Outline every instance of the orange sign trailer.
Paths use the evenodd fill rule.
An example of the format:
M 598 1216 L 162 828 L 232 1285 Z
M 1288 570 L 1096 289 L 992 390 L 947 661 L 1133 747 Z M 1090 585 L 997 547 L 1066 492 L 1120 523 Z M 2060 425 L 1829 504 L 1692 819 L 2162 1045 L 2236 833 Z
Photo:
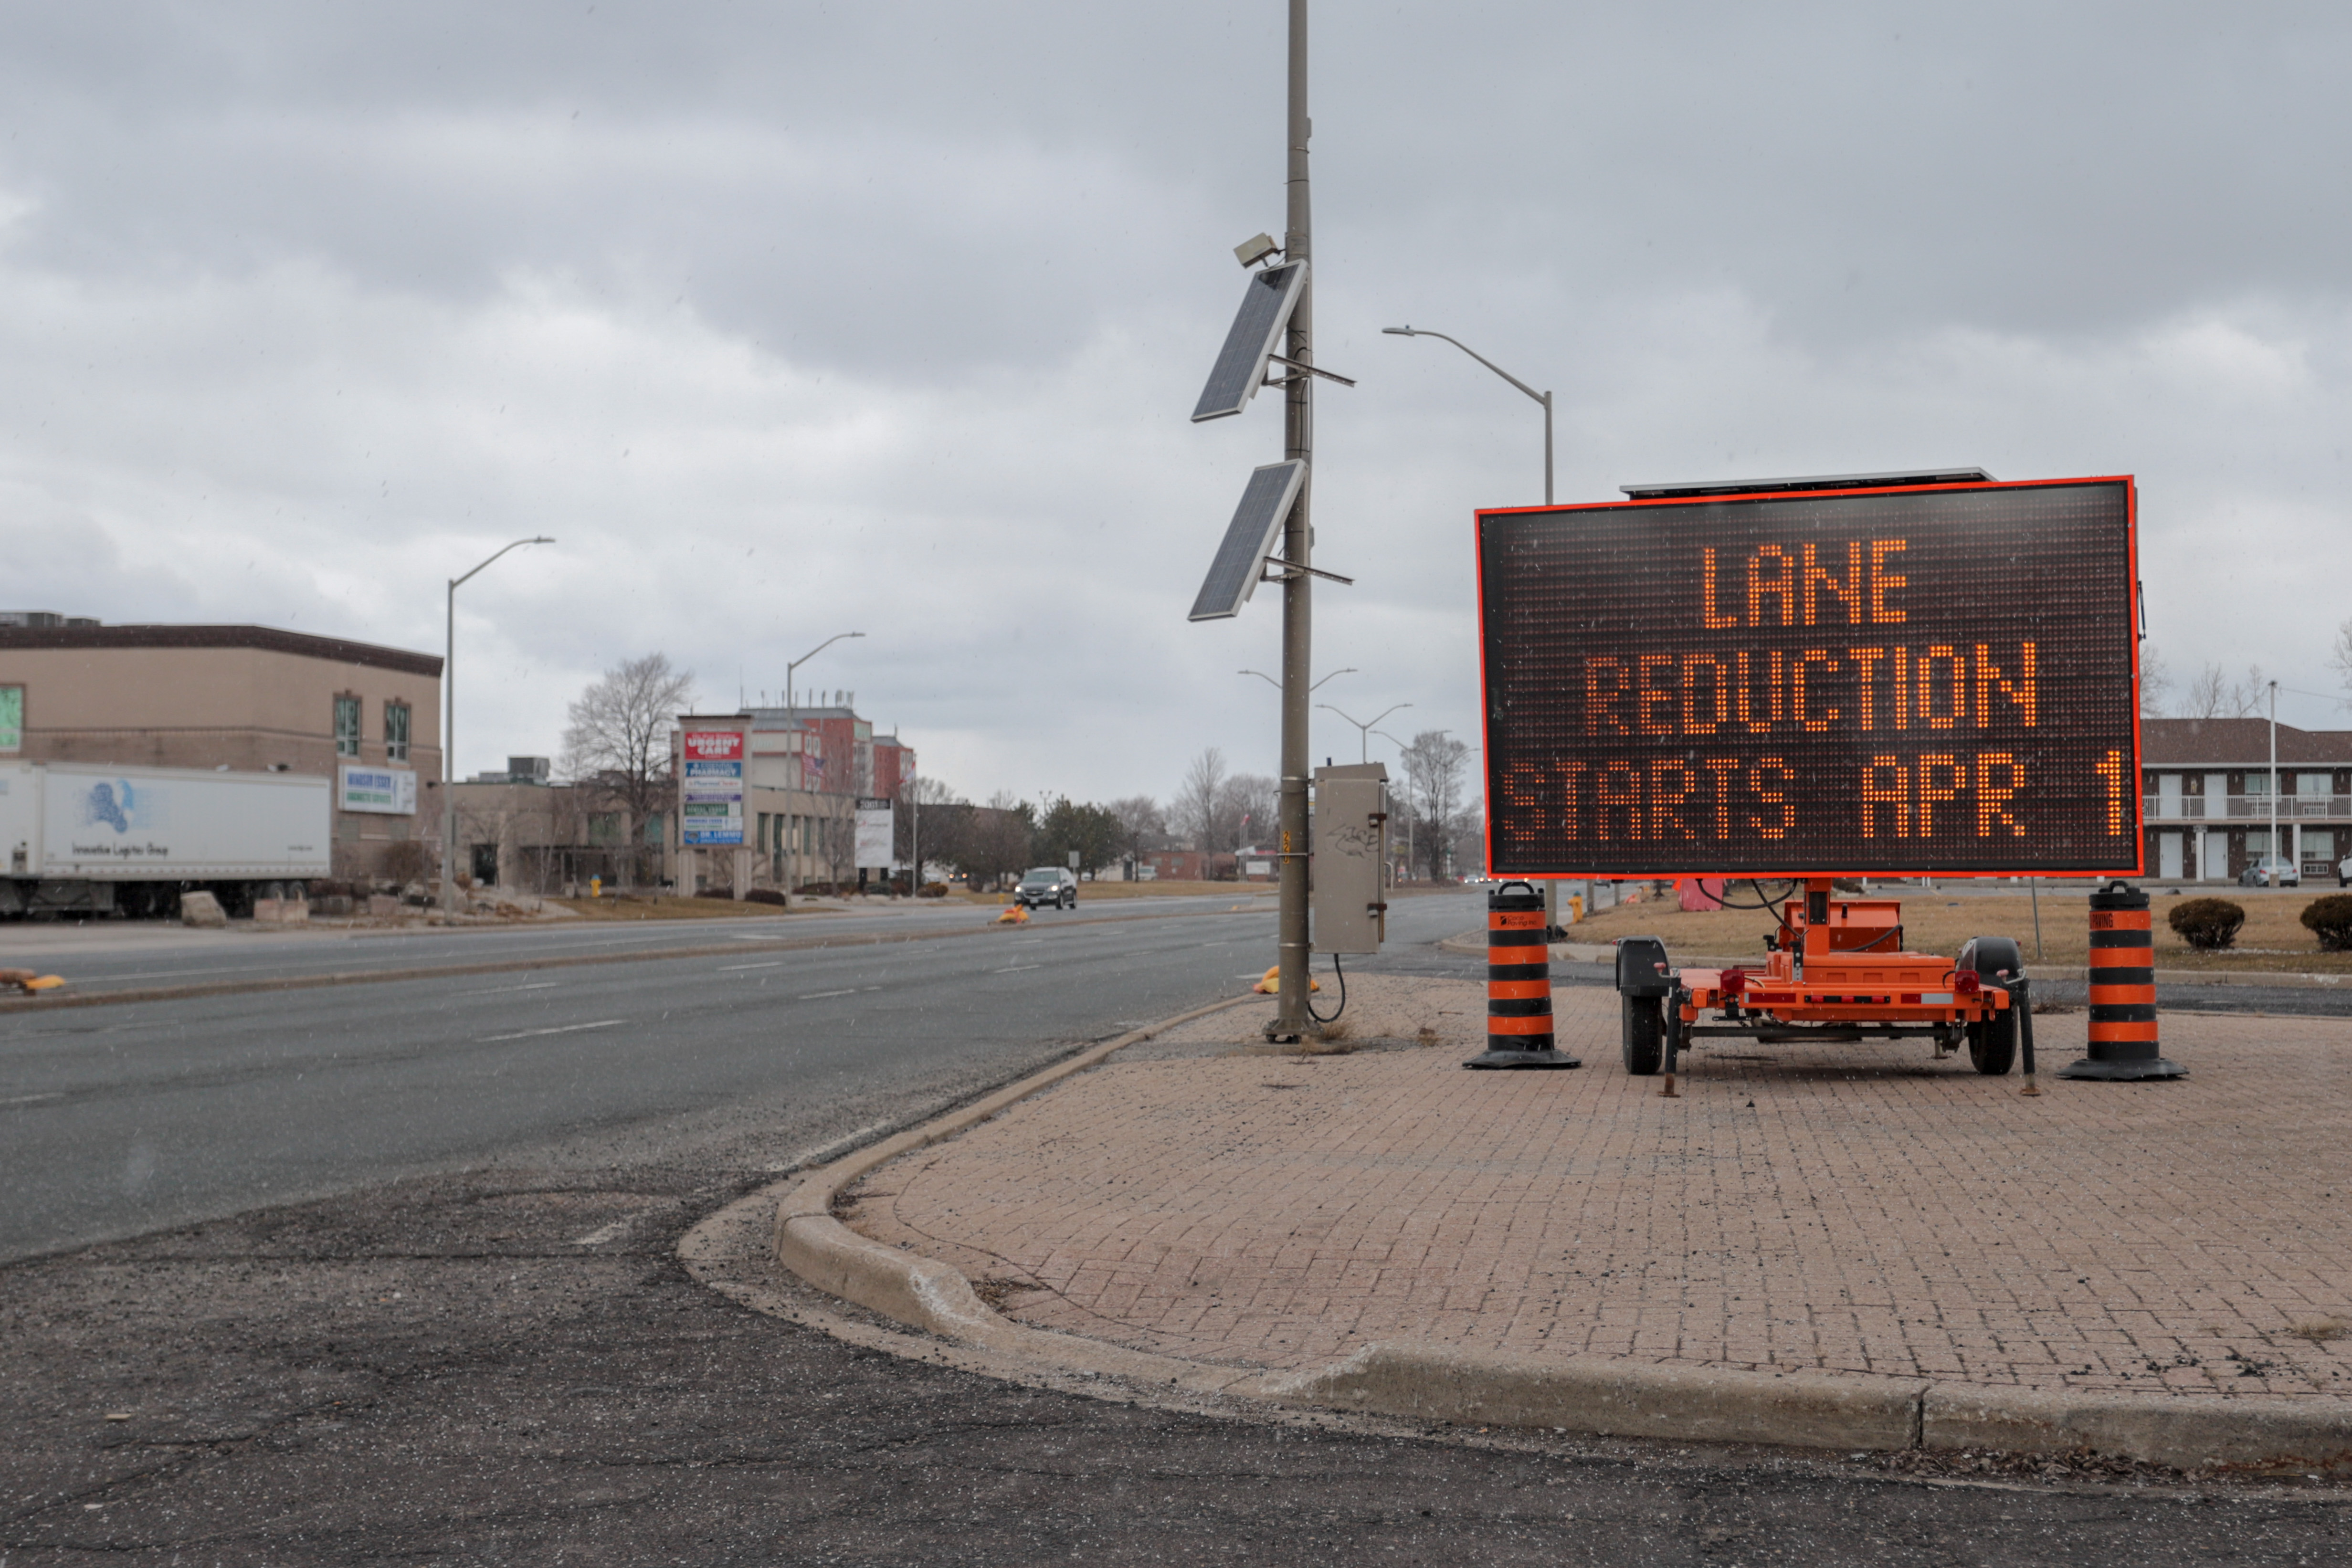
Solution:
M 1671 968 L 1663 943 L 1654 937 L 1625 937 L 1616 952 L 1625 1067 L 1637 1077 L 1665 1071 L 1670 1095 L 1678 1057 L 1696 1037 L 1738 1037 L 1764 1043 L 1857 1041 L 1865 1039 L 1925 1039 L 1933 1041 L 1938 1061 L 1965 1045 L 1975 1071 L 1992 1076 L 2010 1072 L 2023 1038 L 2027 1092 L 2036 1093 L 2028 993 L 2020 947 L 2006 936 L 1980 936 L 1967 944 L 1957 959 L 1904 950 L 1899 900 L 1842 896 L 1826 878 L 1813 878 L 1780 905 L 1780 918 L 1761 968 Z M 1712 1010 L 1720 1021 L 1701 1021 Z

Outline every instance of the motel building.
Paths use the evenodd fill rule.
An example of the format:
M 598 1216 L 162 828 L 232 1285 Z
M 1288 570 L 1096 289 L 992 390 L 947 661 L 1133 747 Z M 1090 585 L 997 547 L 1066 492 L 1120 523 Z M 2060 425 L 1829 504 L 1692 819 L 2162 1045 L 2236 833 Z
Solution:
M 2141 721 L 2146 864 L 2149 877 L 2168 881 L 2231 882 L 2271 851 L 2271 825 L 2274 794 L 2280 853 L 2299 863 L 2305 885 L 2335 878 L 2336 862 L 2352 851 L 2352 731 L 2312 731 L 2277 725 L 2277 779 L 2271 778 L 2270 725 L 2265 718 L 2148 719 Z

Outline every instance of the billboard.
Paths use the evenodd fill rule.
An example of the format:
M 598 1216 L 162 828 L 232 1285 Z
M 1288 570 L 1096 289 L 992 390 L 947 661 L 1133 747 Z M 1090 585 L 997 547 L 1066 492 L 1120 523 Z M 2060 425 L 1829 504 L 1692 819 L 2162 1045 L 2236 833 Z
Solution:
M 1818 491 L 1479 512 L 1477 536 L 1489 872 L 1498 875 L 2137 873 L 2140 865 L 2135 492 L 2130 477 Z
M 681 842 L 685 847 L 744 845 L 744 794 L 745 737 L 741 730 L 687 730 L 681 735 L 680 822 Z
M 863 869 L 895 870 L 895 809 L 891 798 L 860 798 L 856 799 L 854 834 L 855 866 Z
M 412 769 L 368 767 L 348 763 L 338 766 L 338 805 L 341 810 L 379 814 L 415 815 L 417 808 L 416 776 Z

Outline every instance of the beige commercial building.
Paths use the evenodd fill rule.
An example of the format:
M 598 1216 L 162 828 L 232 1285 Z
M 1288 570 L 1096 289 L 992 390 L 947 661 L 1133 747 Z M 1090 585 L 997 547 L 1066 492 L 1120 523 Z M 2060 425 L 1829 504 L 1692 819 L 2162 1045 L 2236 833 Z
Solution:
M 299 773 L 334 779 L 334 873 L 339 878 L 410 873 L 420 852 L 394 847 L 415 841 L 427 857 L 437 852 L 441 758 L 439 741 L 440 656 L 257 626 L 62 624 L 58 617 L 0 614 L 0 755 L 13 759 Z

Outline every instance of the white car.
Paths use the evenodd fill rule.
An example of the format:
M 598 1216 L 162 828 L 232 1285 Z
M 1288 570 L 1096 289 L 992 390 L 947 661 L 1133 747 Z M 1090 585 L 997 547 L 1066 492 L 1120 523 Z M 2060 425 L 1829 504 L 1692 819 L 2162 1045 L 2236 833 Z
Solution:
M 2300 887 L 2300 865 L 2283 857 L 2271 855 L 2261 857 L 2243 871 L 2237 881 L 2241 886 L 2256 887 L 2272 885 L 2271 878 L 2275 873 L 2279 887 Z

